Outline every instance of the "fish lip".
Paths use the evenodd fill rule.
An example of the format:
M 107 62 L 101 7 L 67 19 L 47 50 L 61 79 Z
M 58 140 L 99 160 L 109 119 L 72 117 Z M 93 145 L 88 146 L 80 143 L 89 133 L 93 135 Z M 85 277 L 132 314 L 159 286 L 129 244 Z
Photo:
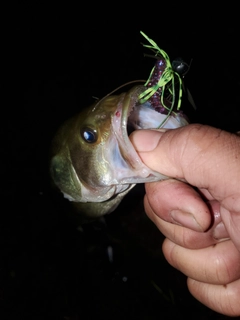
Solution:
M 133 169 L 138 171 L 139 170 L 144 174 L 144 168 L 146 168 L 149 175 L 149 169 L 144 165 L 142 161 L 130 140 L 127 128 L 128 123 L 128 119 L 132 111 L 136 106 L 139 100 L 139 96 L 142 92 L 146 90 L 145 86 L 138 85 L 132 88 L 132 89 L 125 93 L 119 104 L 121 112 L 120 135 L 117 135 L 117 140 L 118 140 L 121 153 L 126 161 L 130 164 Z
M 130 140 L 127 128 L 128 123 L 128 119 L 131 113 L 136 106 L 136 105 L 139 100 L 139 96 L 145 89 L 146 91 L 146 87 L 142 86 L 137 86 L 133 88 L 130 91 L 125 94 L 124 99 L 122 105 L 122 109 L 121 126 L 122 136 L 123 140 L 127 147 L 128 148 L 130 148 L 131 152 L 137 153 Z
M 124 142 L 128 144 L 129 145 L 133 146 L 129 138 L 128 132 L 127 130 L 128 120 L 131 113 L 136 106 L 136 105 L 139 101 L 139 96 L 142 92 L 146 90 L 146 87 L 144 86 L 137 86 L 133 88 L 128 92 L 125 95 L 122 106 L 122 116 L 121 120 L 122 134 Z

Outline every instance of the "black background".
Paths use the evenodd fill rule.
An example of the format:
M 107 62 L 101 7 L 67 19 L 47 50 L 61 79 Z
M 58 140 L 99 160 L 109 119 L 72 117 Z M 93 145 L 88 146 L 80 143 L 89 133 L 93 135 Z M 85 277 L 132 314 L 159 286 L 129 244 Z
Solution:
M 1 185 L 2 202 L 1 213 L 0 300 L 3 319 L 29 318 L 34 319 L 133 319 L 176 319 L 180 316 L 199 319 L 222 319 L 226 318 L 201 305 L 188 293 L 185 277 L 166 263 L 161 251 L 162 235 L 145 216 L 142 201 L 144 193 L 144 185 L 136 187 L 125 199 L 116 211 L 102 220 L 81 226 L 73 219 L 69 202 L 53 191 L 50 185 L 48 173 L 48 153 L 51 140 L 56 130 L 62 122 L 92 102 L 94 97 L 102 97 L 124 83 L 132 80 L 147 79 L 153 64 L 151 59 L 144 57 L 144 53 L 150 53 L 140 44 L 147 41 L 140 35 L 140 29 L 156 42 L 173 59 L 180 56 L 188 63 L 192 61 L 190 70 L 185 78 L 185 83 L 193 96 L 197 107 L 197 112 L 189 111 L 192 121 L 212 125 L 233 132 L 239 130 L 239 28 L 233 7 L 218 8 L 212 12 L 203 5 L 191 7 L 178 3 L 171 3 L 136 5 L 130 9 L 130 4 L 90 4 L 81 8 L 81 4 L 66 4 L 49 3 L 45 6 L 39 1 L 20 3 L 2 11 L 3 18 L 2 35 L 2 84 Z M 113 250 L 113 262 L 109 262 L 108 249 Z

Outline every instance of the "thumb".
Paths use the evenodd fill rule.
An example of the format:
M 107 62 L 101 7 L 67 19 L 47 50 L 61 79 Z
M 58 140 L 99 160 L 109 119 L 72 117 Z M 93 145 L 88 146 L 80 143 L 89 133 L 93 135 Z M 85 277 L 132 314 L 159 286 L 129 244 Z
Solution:
M 153 170 L 157 171 L 164 175 L 174 178 L 184 180 L 190 184 L 199 188 L 208 189 L 212 196 L 219 201 L 234 193 L 239 189 L 238 182 L 240 179 L 240 139 L 238 136 L 222 130 L 208 126 L 197 124 L 192 124 L 177 129 L 163 130 L 165 129 L 155 130 L 139 130 L 133 132 L 130 138 L 136 150 L 144 163 Z

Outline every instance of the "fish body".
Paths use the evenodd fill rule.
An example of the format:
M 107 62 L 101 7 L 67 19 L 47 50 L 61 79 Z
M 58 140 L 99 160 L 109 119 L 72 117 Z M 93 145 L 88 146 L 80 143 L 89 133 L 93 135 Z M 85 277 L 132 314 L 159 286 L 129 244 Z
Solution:
M 174 112 L 170 116 L 157 111 L 151 99 L 143 103 L 139 103 L 139 95 L 147 89 L 144 85 L 138 85 L 126 92 L 118 95 L 110 95 L 95 103 L 64 123 L 57 133 L 53 141 L 50 168 L 51 176 L 55 184 L 59 188 L 66 198 L 78 204 L 79 210 L 90 217 L 98 217 L 111 212 L 116 208 L 126 194 L 138 183 L 157 181 L 168 178 L 148 168 L 141 160 L 129 139 L 130 132 L 137 129 L 157 128 L 164 121 L 163 128 L 176 128 L 189 124 L 181 112 Z

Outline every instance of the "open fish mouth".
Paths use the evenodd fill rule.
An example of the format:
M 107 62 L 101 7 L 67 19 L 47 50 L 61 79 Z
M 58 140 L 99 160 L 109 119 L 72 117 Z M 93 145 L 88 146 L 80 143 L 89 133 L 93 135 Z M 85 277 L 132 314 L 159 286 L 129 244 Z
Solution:
M 133 131 L 141 129 L 158 129 L 163 123 L 162 127 L 168 129 L 174 129 L 188 124 L 186 118 L 182 112 L 172 112 L 168 117 L 168 110 L 164 109 L 164 111 L 160 112 L 153 107 L 150 100 L 140 104 L 139 95 L 146 90 L 146 86 L 137 86 L 127 92 L 122 102 L 121 128 L 122 137 L 125 143 L 129 146 L 130 143 L 129 136 Z
M 154 115 L 158 113 L 148 103 L 140 104 L 139 99 L 139 95 L 147 88 L 144 86 L 136 86 L 127 92 L 120 95 L 118 101 L 112 120 L 112 128 L 116 140 L 113 147 L 110 158 L 109 163 L 115 163 L 117 179 L 118 183 L 123 184 L 144 183 L 146 182 L 157 181 L 167 177 L 153 171 L 144 164 L 136 151 L 129 138 L 132 131 L 139 129 L 154 128 L 155 124 L 145 120 L 146 116 L 145 113 L 150 114 L 149 119 L 152 117 L 154 120 Z
M 162 127 L 168 129 L 173 129 L 189 124 L 185 116 L 181 111 L 173 112 L 168 116 L 168 110 L 163 107 L 157 109 L 153 106 L 149 100 L 141 104 L 139 100 L 139 95 L 146 90 L 146 86 L 138 86 L 129 93 L 130 97 L 128 102 L 123 106 L 122 119 L 122 125 L 125 126 L 127 122 L 127 130 L 129 135 L 133 131 L 139 129 L 156 129 Z
M 161 123 L 164 122 L 163 128 L 177 128 L 188 124 L 185 118 L 179 113 L 172 114 L 168 117 L 167 112 L 161 113 L 155 110 L 150 101 L 140 103 L 139 99 L 139 95 L 147 89 L 144 85 L 139 85 L 125 93 L 120 95 L 116 110 L 112 119 L 112 126 L 118 145 L 116 148 L 120 151 L 116 152 L 119 154 L 118 159 L 121 158 L 118 162 L 121 168 L 124 167 L 124 168 L 128 167 L 127 174 L 119 180 L 123 183 L 142 183 L 156 181 L 168 178 L 158 173 L 153 171 L 144 164 L 136 151 L 129 138 L 129 136 L 134 130 L 145 129 L 151 129 L 158 128 Z

